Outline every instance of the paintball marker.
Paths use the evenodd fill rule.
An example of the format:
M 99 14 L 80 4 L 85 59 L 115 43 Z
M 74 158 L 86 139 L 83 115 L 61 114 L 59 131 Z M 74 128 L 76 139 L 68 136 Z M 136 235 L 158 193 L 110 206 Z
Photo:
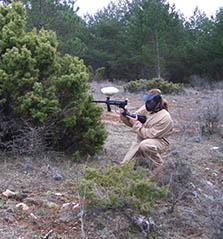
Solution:
M 108 95 L 105 101 L 96 100 L 92 100 L 91 102 L 100 103 L 105 103 L 107 106 L 107 111 L 109 112 L 111 111 L 111 107 L 109 106 L 114 105 L 119 106 L 119 108 L 123 108 L 124 109 L 128 102 L 127 100 L 123 101 L 110 100 L 110 98 Z
M 110 100 L 110 96 L 111 96 L 118 92 L 119 90 L 117 88 L 113 87 L 106 87 L 101 89 L 101 92 L 107 96 L 106 100 L 102 101 L 103 100 L 93 100 L 90 102 L 99 103 L 105 103 L 107 106 L 107 111 L 110 112 L 111 112 L 111 105 L 115 105 L 119 107 L 120 108 L 124 109 L 124 112 L 122 113 L 125 117 L 127 115 L 134 118 L 136 117 L 136 114 L 132 114 L 128 113 L 125 107 L 127 106 L 128 102 L 127 100 L 121 101 L 114 100 Z M 146 116 L 141 115 L 137 115 L 138 117 L 138 119 L 142 124 L 146 122 Z

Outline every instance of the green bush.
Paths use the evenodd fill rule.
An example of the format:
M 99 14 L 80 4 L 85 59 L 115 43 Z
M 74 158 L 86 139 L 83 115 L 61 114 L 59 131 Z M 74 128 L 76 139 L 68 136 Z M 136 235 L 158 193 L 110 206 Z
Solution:
M 25 33 L 24 29 L 25 25 L 25 11 L 20 3 L 14 3 L 10 6 L 4 5 L 0 6 L 0 20 L 5 24 L 0 24 L 0 96 L 1 116 L 6 121 L 20 119 L 24 127 L 35 128 L 41 128 L 47 143 L 55 149 L 65 151 L 76 155 L 83 158 L 96 154 L 102 150 L 104 141 L 107 135 L 104 124 L 101 123 L 102 110 L 96 105 L 91 103 L 92 96 L 87 93 L 89 89 L 88 80 L 88 75 L 83 61 L 69 55 L 65 55 L 62 59 L 57 51 L 57 44 L 56 36 L 53 32 L 41 30 L 38 34 L 35 29 L 31 32 Z M 1 141 L 6 142 L 14 139 L 14 129 L 7 130 L 7 135 L 3 135 L 4 127 L 3 122 L 0 126 L 1 136 Z
M 97 205 L 101 207 L 107 207 L 111 208 L 116 209 L 122 208 L 127 206 L 142 212 L 148 211 L 154 204 L 157 200 L 161 200 L 166 196 L 166 192 L 165 188 L 160 188 L 158 187 L 146 177 L 146 170 L 140 167 L 139 166 L 137 170 L 133 170 L 133 162 L 128 163 L 120 166 L 109 166 L 105 169 L 100 172 L 99 170 L 92 168 L 87 168 L 85 175 L 82 179 L 80 185 L 80 191 L 83 198 L 85 192 L 86 204 L 87 202 L 88 206 Z
M 127 83 L 124 85 L 124 89 L 125 91 L 129 91 L 131 93 L 149 90 L 149 89 L 158 88 L 162 91 L 163 94 L 178 93 L 182 92 L 183 90 L 183 84 L 170 82 L 166 81 L 162 78 L 153 78 L 152 80 L 138 79 L 140 80 L 131 81 Z
M 142 91 L 146 89 L 145 82 L 146 81 L 142 79 L 138 79 L 140 80 L 131 81 L 127 83 L 123 86 L 124 90 L 129 92 L 132 93 L 136 93 Z

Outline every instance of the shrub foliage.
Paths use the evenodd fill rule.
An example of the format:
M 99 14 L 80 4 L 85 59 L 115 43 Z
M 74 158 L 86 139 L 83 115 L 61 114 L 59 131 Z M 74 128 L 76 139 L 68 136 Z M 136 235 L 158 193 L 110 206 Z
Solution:
M 86 202 L 87 202 L 89 206 L 96 205 L 103 207 L 107 207 L 117 209 L 126 207 L 130 207 L 139 211 L 144 212 L 148 211 L 154 204 L 158 200 L 163 199 L 166 195 L 166 191 L 164 187 L 161 188 L 156 186 L 146 175 L 146 170 L 139 166 L 137 170 L 133 170 L 133 162 L 129 162 L 120 166 L 112 166 L 110 165 L 105 169 L 101 171 L 94 168 L 87 168 L 85 175 L 82 179 L 80 185 L 80 191 L 83 197 L 85 193 Z
M 179 83 L 168 82 L 162 78 L 154 78 L 150 80 L 141 79 L 133 81 L 131 81 L 125 84 L 124 87 L 125 90 L 130 92 L 131 93 L 148 90 L 154 88 L 159 88 L 164 94 L 175 93 L 179 93 L 183 91 L 183 84 Z
M 77 156 L 87 157 L 89 155 L 93 155 L 102 150 L 104 141 L 107 134 L 104 126 L 101 122 L 101 109 L 94 104 L 90 103 L 92 97 L 88 93 L 88 75 L 83 61 L 69 55 L 61 57 L 57 51 L 57 41 L 56 36 L 53 32 L 41 30 L 37 33 L 35 29 L 31 32 L 25 33 L 24 29 L 25 25 L 25 11 L 21 4 L 14 2 L 11 6 L 3 5 L 0 8 L 0 17 L 1 21 L 0 28 L 0 93 L 1 119 L 0 132 L 4 131 L 4 123 L 8 121 L 20 119 L 24 127 L 28 125 L 30 128 L 42 127 L 42 131 L 47 143 L 55 149 L 73 153 Z M 7 135 L 1 133 L 1 142 L 9 141 L 13 139 L 13 134 L 16 132 L 12 129 L 7 131 Z M 4 148 L 2 143 L 0 148 Z

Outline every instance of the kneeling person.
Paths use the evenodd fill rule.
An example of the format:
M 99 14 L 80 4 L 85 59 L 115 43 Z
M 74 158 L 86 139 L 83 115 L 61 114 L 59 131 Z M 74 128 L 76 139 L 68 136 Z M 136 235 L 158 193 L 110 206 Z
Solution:
M 120 115 L 121 119 L 126 125 L 130 126 L 137 135 L 137 142 L 133 144 L 121 163 L 124 163 L 138 156 L 143 158 L 149 162 L 144 162 L 148 164 L 152 162 L 156 169 L 154 170 L 159 171 L 163 164 L 163 161 L 161 157 L 161 153 L 166 150 L 169 145 L 167 138 L 172 133 L 173 127 L 173 121 L 168 110 L 168 105 L 166 101 L 162 97 L 160 90 L 156 89 L 157 90 L 151 90 L 142 97 L 145 103 L 139 110 L 134 113 L 135 117 L 131 117 L 131 114 L 126 114 L 123 109 L 120 109 Z M 138 119 L 137 115 L 142 115 L 146 117 L 146 123 L 141 123 Z

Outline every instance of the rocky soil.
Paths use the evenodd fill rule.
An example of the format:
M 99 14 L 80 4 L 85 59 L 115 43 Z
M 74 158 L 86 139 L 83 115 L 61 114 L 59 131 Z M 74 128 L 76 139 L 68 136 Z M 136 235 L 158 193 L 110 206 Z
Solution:
M 223 97 L 223 90 L 189 89 L 179 95 L 163 95 L 168 100 L 170 112 L 174 120 L 174 132 L 170 139 L 170 148 L 163 156 L 166 161 L 166 171 L 163 180 L 169 180 L 169 195 L 168 199 L 156 205 L 151 211 L 156 227 L 150 238 L 163 239 L 198 239 L 222 238 L 223 199 L 222 180 L 223 167 L 222 120 L 223 109 L 220 101 Z M 74 162 L 62 154 L 50 153 L 33 157 L 20 158 L 20 156 L 2 157 L 0 163 L 0 238 L 9 239 L 16 238 L 21 239 L 48 238 L 52 239 L 101 238 L 109 239 L 116 238 L 147 238 L 140 229 L 133 225 L 123 213 L 111 210 L 105 211 L 98 210 L 92 211 L 86 211 L 83 217 L 77 189 L 78 181 L 83 171 L 83 165 Z M 108 165 L 121 161 L 135 138 L 135 134 L 120 121 L 117 107 L 113 106 L 111 112 L 106 112 L 106 106 L 101 105 L 104 109 L 103 120 L 109 133 L 103 153 L 89 160 L 87 167 L 103 168 Z M 128 99 L 128 109 L 132 112 L 142 105 L 142 92 L 135 94 L 124 92 L 122 85 L 118 85 L 107 82 L 101 83 L 92 83 L 90 92 L 97 100 L 104 100 L 105 96 L 100 91 L 101 87 L 112 86 L 118 87 L 119 91 L 112 99 L 121 100 Z M 217 133 L 210 135 L 207 129 L 207 123 L 210 131 L 216 129 Z M 218 121 L 217 126 L 212 122 Z

